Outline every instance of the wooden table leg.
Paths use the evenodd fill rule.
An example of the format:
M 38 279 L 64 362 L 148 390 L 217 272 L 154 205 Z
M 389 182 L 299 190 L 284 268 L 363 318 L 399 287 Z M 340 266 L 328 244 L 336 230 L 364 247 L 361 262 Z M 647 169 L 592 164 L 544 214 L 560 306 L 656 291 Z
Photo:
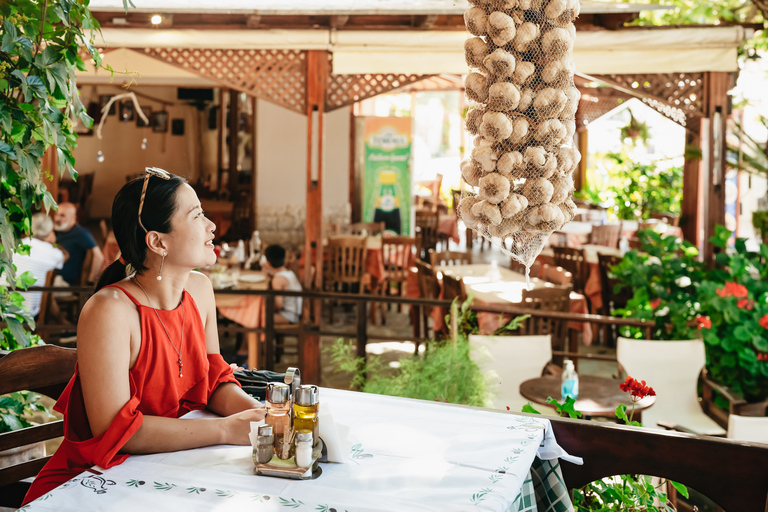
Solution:
M 258 369 L 258 333 L 254 332 L 246 332 L 247 352 L 247 362 L 249 370 L 254 370 Z

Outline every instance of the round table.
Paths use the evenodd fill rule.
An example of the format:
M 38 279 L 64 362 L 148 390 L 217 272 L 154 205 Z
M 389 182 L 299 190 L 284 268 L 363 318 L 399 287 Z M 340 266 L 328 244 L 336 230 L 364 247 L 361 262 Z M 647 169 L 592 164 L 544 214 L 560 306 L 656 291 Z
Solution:
M 622 381 L 598 376 L 579 375 L 579 395 L 574 405 L 575 410 L 582 412 L 585 418 L 594 417 L 602 417 L 615 418 L 615 410 L 621 404 L 625 404 L 631 411 L 631 404 L 630 395 L 618 388 Z M 548 375 L 524 381 L 520 386 L 520 394 L 533 402 L 552 407 L 547 401 L 547 397 L 553 397 L 560 401 L 561 393 L 561 376 Z M 651 406 L 655 401 L 655 397 L 649 397 L 644 398 L 635 404 L 634 420 L 641 422 L 641 411 Z

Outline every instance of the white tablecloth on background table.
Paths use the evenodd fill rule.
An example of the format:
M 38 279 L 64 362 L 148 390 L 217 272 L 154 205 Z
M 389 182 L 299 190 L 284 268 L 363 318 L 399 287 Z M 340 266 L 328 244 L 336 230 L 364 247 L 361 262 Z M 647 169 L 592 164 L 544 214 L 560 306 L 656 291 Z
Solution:
M 315 480 L 301 481 L 253 475 L 252 447 L 216 446 L 184 451 L 131 457 L 122 464 L 106 470 L 96 468 L 101 475 L 85 472 L 25 507 L 23 511 L 63 511 L 100 510 L 133 512 L 137 510 L 191 511 L 228 510 L 283 510 L 344 511 L 403 510 L 438 511 L 457 510 L 536 511 L 536 502 L 531 481 L 531 467 L 538 452 L 546 460 L 565 455 L 556 443 L 548 419 L 513 415 L 497 411 L 472 409 L 425 401 L 413 400 L 322 388 L 320 392 L 321 408 L 329 407 L 336 423 L 348 430 L 349 454 L 344 464 L 321 464 L 323 474 Z M 573 510 L 566 493 L 560 493 L 552 510 Z

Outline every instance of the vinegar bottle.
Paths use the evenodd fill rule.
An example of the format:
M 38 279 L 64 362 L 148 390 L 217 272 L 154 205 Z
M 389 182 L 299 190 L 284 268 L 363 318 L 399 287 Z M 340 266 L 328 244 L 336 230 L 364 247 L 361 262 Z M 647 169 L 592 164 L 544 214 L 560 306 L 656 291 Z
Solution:
M 291 408 L 290 393 L 290 387 L 286 384 L 273 382 L 268 384 L 267 392 L 266 407 L 267 413 L 265 419 L 266 424 L 273 426 L 274 444 L 277 447 L 284 439 L 285 435 L 289 433 L 291 429 L 291 421 L 290 412 Z

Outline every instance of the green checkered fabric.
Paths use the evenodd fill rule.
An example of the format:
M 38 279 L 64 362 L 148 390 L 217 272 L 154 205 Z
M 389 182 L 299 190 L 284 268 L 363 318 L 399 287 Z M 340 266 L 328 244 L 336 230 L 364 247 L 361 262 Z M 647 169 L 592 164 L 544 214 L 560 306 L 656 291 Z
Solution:
M 515 500 L 512 506 L 510 507 L 509 512 L 537 512 L 537 507 L 535 491 L 532 478 L 532 471 L 530 471 L 524 482 L 520 493 Z
M 564 481 L 559 465 L 559 460 L 542 460 L 536 457 L 532 465 L 531 472 L 531 476 L 534 488 L 538 512 L 573 512 L 574 508 L 569 495 L 568 489 Z

